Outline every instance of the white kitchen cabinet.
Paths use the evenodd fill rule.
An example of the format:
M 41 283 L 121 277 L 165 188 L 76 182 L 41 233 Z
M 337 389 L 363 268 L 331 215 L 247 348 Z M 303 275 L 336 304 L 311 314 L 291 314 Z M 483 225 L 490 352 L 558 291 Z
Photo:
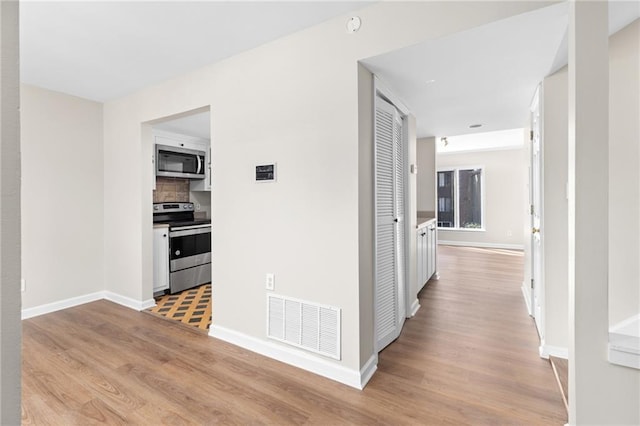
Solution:
M 436 272 L 436 261 L 437 239 L 437 232 L 436 223 L 434 219 L 427 228 L 427 268 L 427 272 L 426 276 L 428 281 Z
M 431 220 L 416 230 L 416 253 L 417 273 L 418 285 L 421 289 L 427 281 L 433 276 L 436 271 L 436 247 L 437 241 L 435 220 Z
M 153 154 L 155 157 L 155 144 L 168 145 L 166 146 L 180 147 L 202 151 L 206 152 L 205 159 L 205 179 L 194 179 L 190 180 L 190 191 L 211 191 L 211 183 L 212 179 L 211 172 L 211 147 L 210 140 L 158 130 L 154 130 L 154 143 Z
M 426 282 L 427 270 L 427 266 L 426 239 L 427 231 L 426 227 L 422 227 L 417 230 L 416 237 L 416 244 L 417 254 L 416 256 L 417 270 L 418 288 L 422 288 L 422 287 Z
M 164 226 L 160 227 L 154 227 L 153 234 L 153 292 L 155 293 L 169 288 L 169 230 L 168 226 Z

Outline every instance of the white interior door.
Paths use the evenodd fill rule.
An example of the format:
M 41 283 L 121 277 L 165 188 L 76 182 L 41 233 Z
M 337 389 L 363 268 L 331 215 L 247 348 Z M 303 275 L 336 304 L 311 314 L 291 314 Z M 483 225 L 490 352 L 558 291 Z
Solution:
M 381 350 L 398 337 L 405 314 L 404 289 L 405 238 L 404 231 L 404 153 L 402 119 L 395 107 L 382 99 L 376 98 L 375 133 L 375 246 L 375 289 L 374 293 L 376 342 L 377 350 Z
M 542 252 L 541 217 L 542 199 L 541 195 L 542 173 L 542 158 L 541 117 L 539 99 L 539 89 L 537 89 L 531 109 L 531 203 L 531 273 L 532 279 L 531 286 L 532 314 L 535 320 L 539 335 L 542 340 L 543 337 L 542 292 Z

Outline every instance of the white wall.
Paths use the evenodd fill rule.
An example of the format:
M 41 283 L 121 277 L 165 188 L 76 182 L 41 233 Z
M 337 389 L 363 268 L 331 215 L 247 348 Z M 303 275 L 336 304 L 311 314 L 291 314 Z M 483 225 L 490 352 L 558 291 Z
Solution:
M 21 370 L 20 285 L 20 172 L 19 89 L 18 2 L 4 2 L 0 3 L 0 131 L 0 234 L 2 238 L 0 248 L 0 424 L 7 425 L 20 424 L 21 418 L 20 396 L 21 392 Z
M 554 74 L 544 79 L 541 99 L 543 134 L 543 211 L 542 236 L 544 263 L 544 306 L 545 312 L 544 349 L 558 355 L 557 349 L 565 352 L 568 347 L 568 236 L 567 228 L 568 204 L 566 191 L 567 175 L 568 111 L 567 66 Z
M 609 51 L 610 63 L 609 190 L 609 320 L 612 325 L 640 313 L 640 288 L 638 284 L 640 247 L 639 198 L 633 194 L 640 194 L 640 150 L 638 144 L 639 136 L 639 84 L 640 66 L 638 34 L 640 25 L 637 21 L 610 38 Z M 567 67 L 544 79 L 544 171 L 545 177 L 544 196 L 545 292 L 546 344 L 560 348 L 568 347 L 567 306 L 568 301 L 567 272 L 567 205 L 565 185 L 567 178 L 566 162 L 567 158 Z
M 636 21 L 611 37 L 609 49 L 610 61 L 610 98 L 609 178 L 609 199 L 610 203 L 609 218 L 609 318 L 611 326 L 640 313 L 640 202 L 640 108 L 640 21 Z
M 640 239 L 638 220 L 640 187 L 638 170 L 640 159 L 639 141 L 640 91 L 639 23 L 637 21 L 609 39 L 609 160 L 608 264 L 609 324 L 598 324 L 597 329 L 603 329 L 640 312 L 638 276 L 638 262 Z M 567 261 L 567 205 L 563 181 L 567 179 L 566 161 L 567 127 L 567 67 L 544 80 L 545 186 L 545 315 L 546 345 L 562 348 L 569 346 L 568 268 L 561 263 Z M 640 397 L 640 373 L 635 370 L 609 364 L 606 358 L 606 339 L 599 338 L 597 367 L 582 367 L 580 382 L 589 379 L 600 388 L 591 401 L 583 394 L 581 399 L 594 409 L 583 422 L 593 422 L 596 417 L 599 424 L 640 424 L 640 409 L 637 404 Z M 579 322 L 588 321 L 599 308 L 591 304 Z M 576 357 L 584 358 L 584 353 L 575 353 Z M 588 333 L 594 334 L 597 328 L 593 327 Z M 578 414 L 587 412 L 583 407 Z
M 103 149 L 102 104 L 26 85 L 22 85 L 21 94 L 21 145 L 23 161 L 22 168 L 22 273 L 26 283 L 26 290 L 23 294 L 23 308 L 31 308 L 104 290 L 103 213 Z M 113 181 L 116 190 L 121 190 L 125 183 Z M 122 217 L 128 216 L 120 211 Z
M 264 273 L 275 272 L 277 293 L 342 308 L 342 361 L 322 360 L 356 372 L 371 354 L 360 354 L 361 333 L 370 333 L 370 324 L 360 325 L 360 272 L 374 267 L 369 256 L 361 257 L 359 224 L 373 213 L 359 208 L 359 178 L 371 165 L 359 164 L 358 91 L 357 60 L 540 7 L 541 3 L 469 3 L 462 15 L 457 4 L 424 2 L 395 4 L 382 2 L 358 11 L 364 25 L 358 33 L 350 35 L 345 32 L 346 15 L 126 97 L 105 104 L 105 181 L 111 184 L 105 188 L 105 264 L 107 290 L 141 301 L 151 298 L 151 170 L 149 141 L 141 142 L 141 123 L 209 105 L 212 113 L 213 201 L 213 276 L 214 288 L 213 331 L 224 329 L 257 343 L 266 342 Z M 252 174 L 254 165 L 270 161 L 278 162 L 278 182 L 269 184 L 255 184 Z M 117 200 L 131 207 L 128 217 L 119 216 L 113 203 Z M 123 160 L 119 154 L 124 150 L 130 155 Z
M 372 142 L 374 137 L 374 76 L 363 66 L 358 63 L 358 107 L 359 171 L 358 177 L 359 185 L 358 199 L 359 219 L 359 318 L 361 326 L 360 339 L 360 365 L 364 366 L 374 351 L 374 290 L 373 286 L 374 278 L 374 270 L 369 266 L 374 264 L 374 219 L 373 214 L 367 214 L 374 203 L 374 182 L 372 178 L 373 170 L 371 166 L 374 162 L 374 151 Z
M 417 142 L 417 208 L 418 212 L 435 212 L 435 203 L 436 197 L 435 193 L 436 165 L 436 149 L 435 145 L 436 141 L 435 137 L 419 138 Z
M 612 209 L 609 194 L 609 102 L 613 111 L 617 109 L 615 95 L 619 89 L 613 88 L 610 93 L 607 6 L 606 2 L 570 2 L 568 95 L 569 103 L 569 133 L 568 156 L 569 200 L 568 204 L 569 274 L 569 424 L 596 424 L 601 425 L 640 424 L 640 370 L 610 364 L 607 359 L 609 336 L 609 317 L 608 286 L 611 269 L 609 251 L 618 249 L 610 246 L 608 218 Z M 619 80 L 624 90 L 636 90 L 636 94 L 628 97 L 637 101 L 637 84 L 626 85 Z M 637 200 L 638 192 L 631 196 Z M 639 77 L 636 71 L 633 82 Z M 612 127 L 618 127 L 614 120 Z
M 440 243 L 453 242 L 457 244 L 478 245 L 494 245 L 512 248 L 522 249 L 524 244 L 522 232 L 524 217 L 522 209 L 524 193 L 523 194 L 522 169 L 524 148 L 517 149 L 440 154 L 435 155 L 438 170 L 454 167 L 470 167 L 479 166 L 483 167 L 484 179 L 484 231 L 452 231 L 442 228 L 438 229 L 438 239 Z

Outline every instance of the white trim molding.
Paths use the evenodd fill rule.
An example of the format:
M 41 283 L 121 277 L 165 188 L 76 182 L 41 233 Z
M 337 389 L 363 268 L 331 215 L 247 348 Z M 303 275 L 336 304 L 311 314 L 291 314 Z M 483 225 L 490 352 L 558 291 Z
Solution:
M 141 301 L 132 298 L 108 291 L 104 291 L 104 297 L 105 299 L 121 305 L 135 310 L 140 311 L 156 306 L 154 298 Z
M 362 390 L 373 376 L 373 375 L 377 369 L 378 358 L 378 354 L 374 353 L 360 370 L 360 385 L 359 389 Z
M 360 371 L 350 369 L 336 363 L 298 349 L 279 344 L 275 342 L 261 339 L 220 326 L 214 324 L 210 327 L 209 336 L 216 338 L 251 351 L 302 369 L 360 390 L 362 390 L 377 368 L 377 355 L 372 356 Z
M 416 298 L 411 305 L 410 310 L 410 316 L 408 317 L 412 317 L 415 316 L 418 310 L 420 309 L 421 305 L 419 304 L 419 300 Z
M 496 243 L 474 242 L 448 241 L 442 240 L 438 240 L 438 245 L 463 246 L 470 247 L 485 248 L 489 248 L 511 250 L 518 250 L 520 251 L 524 250 L 524 246 L 521 244 L 510 244 Z M 438 231 L 442 230 L 442 228 L 438 228 Z
M 101 291 L 70 298 L 30 308 L 22 309 L 21 319 L 26 319 L 77 306 L 99 300 L 108 300 L 134 310 L 141 311 L 156 306 L 155 300 L 151 299 L 140 301 L 108 291 Z
M 104 292 L 100 291 L 70 298 L 29 308 L 22 309 L 21 318 L 22 320 L 50 313 L 69 308 L 84 304 L 103 299 L 104 297 Z
M 438 231 L 443 231 L 464 232 L 486 232 L 486 230 L 484 227 L 480 228 L 470 228 L 450 227 L 438 227 Z
M 551 356 L 557 358 L 568 359 L 569 355 L 568 352 L 568 348 L 563 347 L 559 347 L 545 344 L 543 341 L 539 349 L 539 353 L 541 358 L 547 359 Z

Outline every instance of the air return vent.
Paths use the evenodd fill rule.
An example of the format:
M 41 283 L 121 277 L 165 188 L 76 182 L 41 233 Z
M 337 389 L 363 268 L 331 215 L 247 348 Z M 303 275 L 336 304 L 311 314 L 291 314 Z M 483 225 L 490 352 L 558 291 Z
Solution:
M 323 355 L 336 359 L 341 359 L 340 346 L 340 309 L 328 306 L 315 304 L 279 295 L 269 294 L 267 298 L 267 334 L 270 338 Z

